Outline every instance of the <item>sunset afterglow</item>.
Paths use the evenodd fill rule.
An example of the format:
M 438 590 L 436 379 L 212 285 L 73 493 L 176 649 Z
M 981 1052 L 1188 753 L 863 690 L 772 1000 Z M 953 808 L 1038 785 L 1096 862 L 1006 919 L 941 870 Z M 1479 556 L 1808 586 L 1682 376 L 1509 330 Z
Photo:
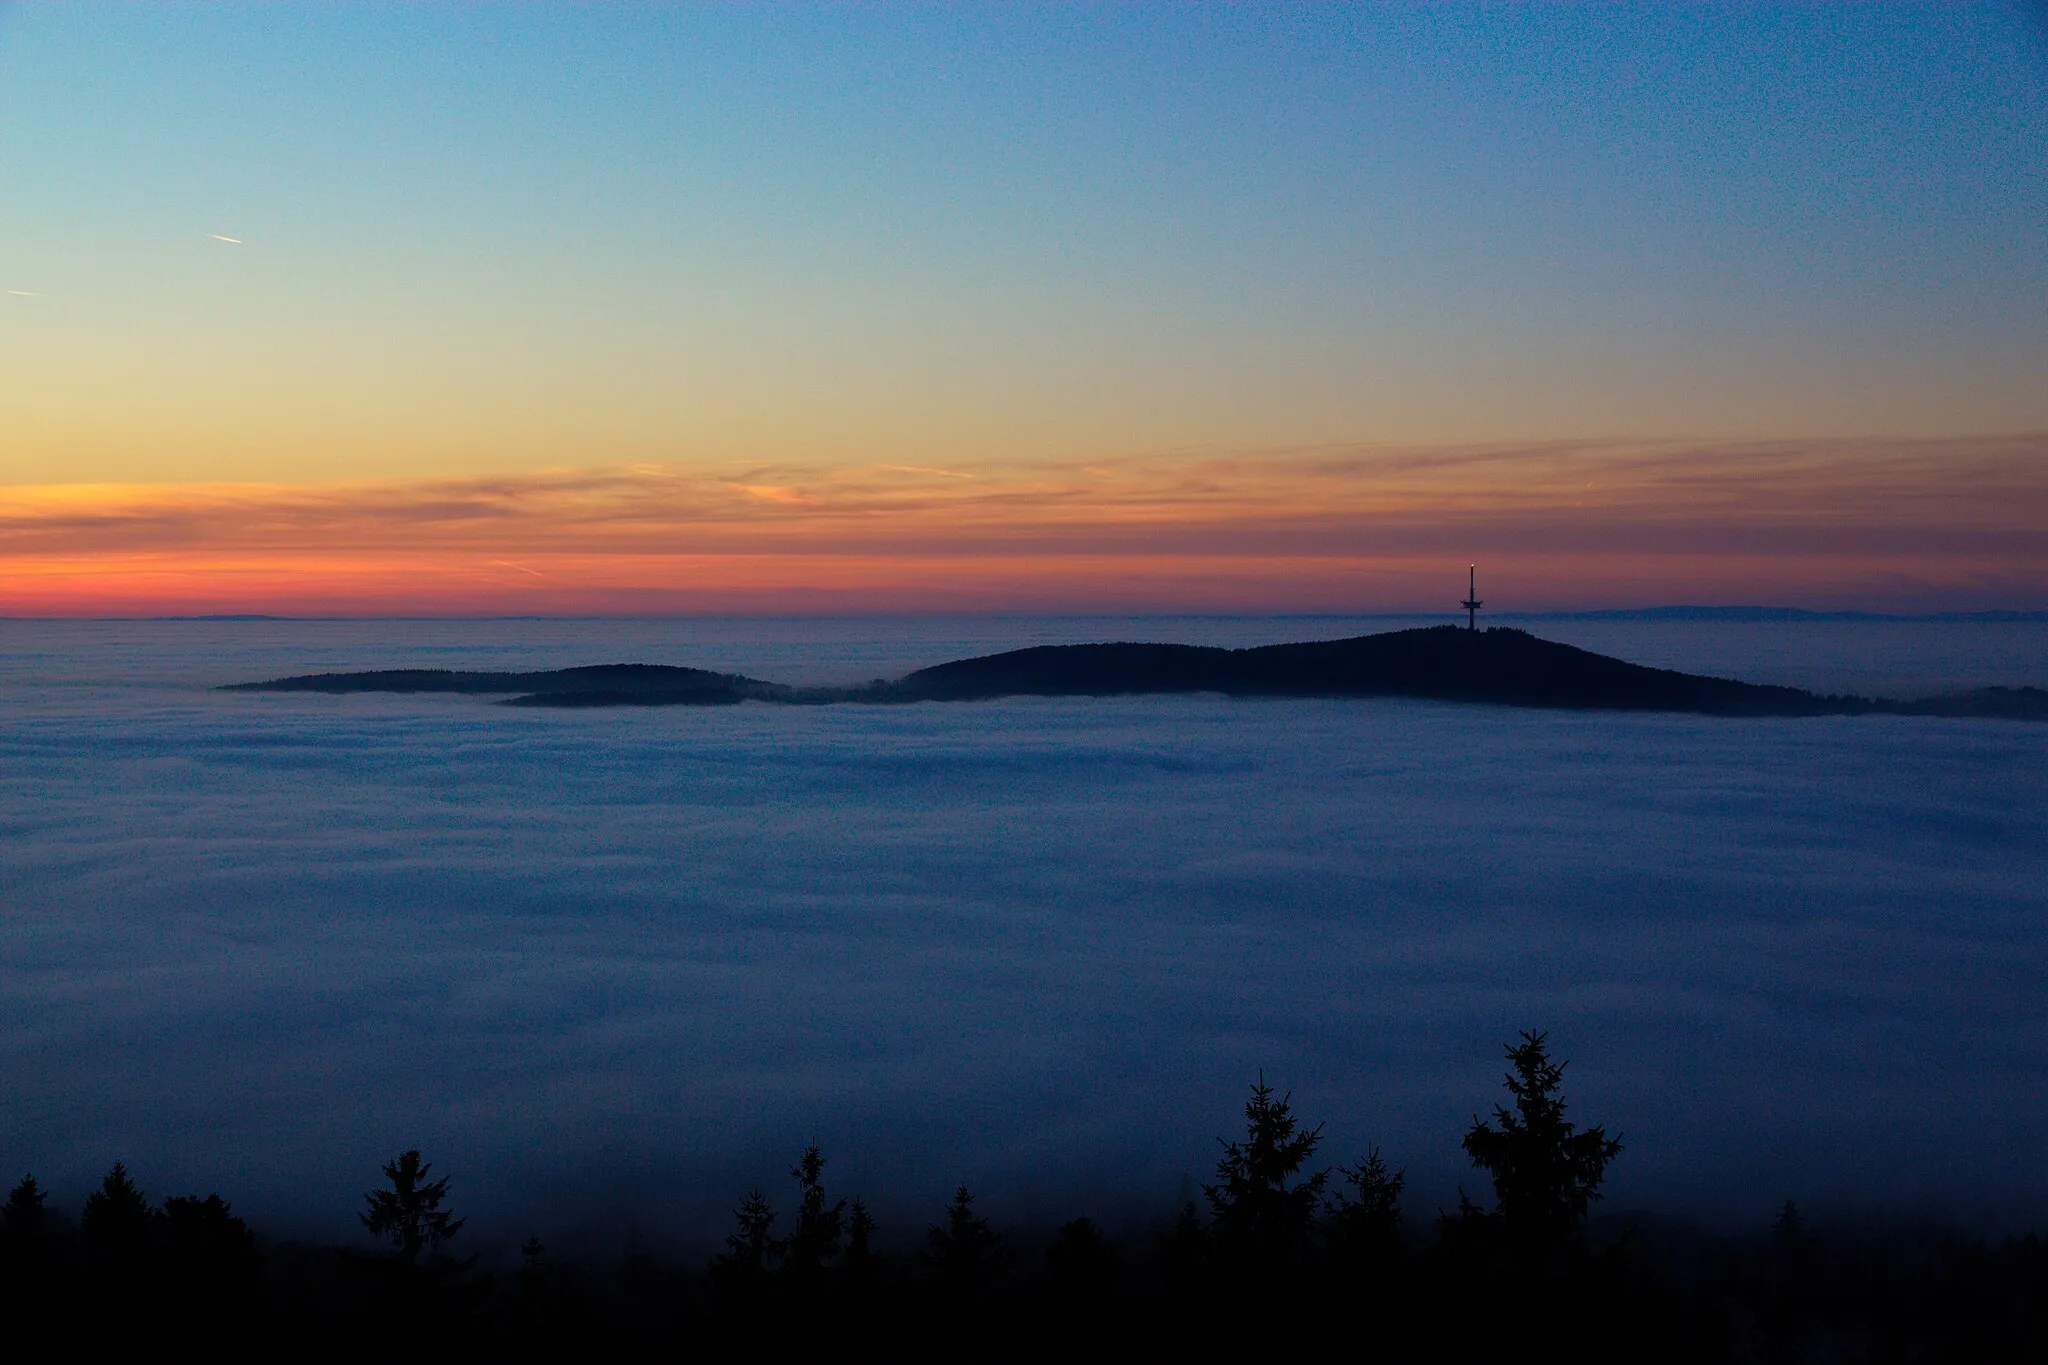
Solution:
M 2048 589 L 2048 501 L 2040 476 L 2048 441 L 1539 445 L 1318 450 L 946 471 L 893 467 L 760 467 L 694 472 L 656 465 L 317 487 L 218 484 L 0 489 L 0 542 L 13 609 L 24 614 L 700 612 L 1006 610 L 1433 610 L 1445 605 L 1444 553 L 1483 558 L 1524 609 L 1791 595 L 1809 605 L 1864 605 L 1875 591 L 1908 608 L 2027 603 Z
M 2025 9 L 2000 7 L 1395 6 L 935 8 L 19 5 L 0 7 L 0 409 L 0 614 L 1439 610 L 1466 561 L 1486 559 L 1503 603 L 1531 609 L 1702 601 L 1904 610 L 2038 607 L 2048 602 L 2048 313 L 2047 39 Z

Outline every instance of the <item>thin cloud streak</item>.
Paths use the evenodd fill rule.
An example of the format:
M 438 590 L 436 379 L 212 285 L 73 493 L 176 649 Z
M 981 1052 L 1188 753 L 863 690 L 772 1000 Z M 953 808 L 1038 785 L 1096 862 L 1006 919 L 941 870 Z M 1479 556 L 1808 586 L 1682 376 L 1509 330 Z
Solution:
M 1635 600 L 1765 600 L 1884 606 L 2048 605 L 2048 435 L 1933 441 L 1621 442 L 1186 452 L 1075 464 L 954 471 L 900 466 L 760 465 L 729 471 L 650 465 L 324 488 L 248 486 L 0 488 L 0 609 L 16 614 L 157 602 L 355 602 L 379 611 L 408 598 L 421 610 L 488 610 L 509 591 L 494 567 L 512 567 L 551 584 L 546 610 L 779 609 L 779 600 L 844 609 L 1399 609 L 1434 603 L 1439 564 L 1476 558 L 1517 575 L 1525 605 L 1619 605 Z
M 894 472 L 914 474 L 926 474 L 953 479 L 973 479 L 977 477 L 973 474 L 930 467 L 893 464 L 881 464 L 879 468 Z

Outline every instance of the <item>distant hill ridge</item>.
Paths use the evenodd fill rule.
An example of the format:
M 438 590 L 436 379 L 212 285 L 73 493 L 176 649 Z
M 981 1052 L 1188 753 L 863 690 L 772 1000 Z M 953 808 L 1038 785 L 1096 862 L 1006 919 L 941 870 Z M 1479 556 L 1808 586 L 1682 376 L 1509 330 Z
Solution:
M 1494 621 L 1567 621 L 1600 620 L 1699 622 L 1740 622 L 2005 623 L 2048 622 L 2048 609 L 1957 610 L 1910 613 L 1753 605 L 1674 604 L 1646 607 L 1540 610 L 1505 610 L 1488 613 Z M 397 622 L 618 620 L 623 619 L 667 620 L 662 615 L 626 619 L 611 613 L 588 616 L 552 614 L 495 614 L 475 616 L 440 616 L 279 615 L 262 613 L 218 613 L 214 614 L 128 617 L 16 617 L 0 615 L 0 620 L 77 620 L 185 623 Z M 1294 613 L 1293 619 L 1391 620 L 1402 619 L 1437 622 L 1461 613 L 1386 610 L 1343 613 Z M 1234 613 L 1164 613 L 1165 619 L 1238 619 Z
M 1246 697 L 1301 698 L 1394 697 L 1552 708 L 1681 712 L 1730 716 L 1806 716 L 1872 713 L 2048 719 L 2048 690 L 1998 687 L 1911 702 L 1821 693 L 1642 666 L 1502 626 L 1474 631 L 1447 624 L 1343 639 L 1234 649 L 1178 644 L 1110 643 L 1034 647 L 940 664 L 889 682 L 834 688 L 798 688 L 727 673 L 663 665 L 615 664 L 532 672 L 488 672 L 414 669 L 308 675 L 232 685 L 226 690 L 339 693 L 365 692 L 507 694 L 512 706 L 577 707 L 732 704 L 746 700 L 807 704 L 985 700 L 1009 696 L 1097 696 L 1207 692 Z
M 676 666 L 637 664 L 609 664 L 533 672 L 497 672 L 436 669 L 402 669 L 305 675 L 228 686 L 222 690 L 335 693 L 391 692 L 398 693 L 526 694 L 514 699 L 518 704 L 583 705 L 662 704 L 728 704 L 751 698 L 780 700 L 790 689 L 736 675 Z

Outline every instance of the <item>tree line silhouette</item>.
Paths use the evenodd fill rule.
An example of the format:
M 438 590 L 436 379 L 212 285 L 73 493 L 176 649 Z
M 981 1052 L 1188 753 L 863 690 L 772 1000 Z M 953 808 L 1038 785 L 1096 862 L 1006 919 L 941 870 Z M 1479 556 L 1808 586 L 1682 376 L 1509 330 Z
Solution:
M 1765 1237 L 1722 1237 L 1644 1217 L 1596 1230 L 1587 1218 L 1622 1139 L 1567 1118 L 1562 1073 L 1542 1033 L 1525 1033 L 1507 1048 L 1506 1100 L 1465 1132 L 1462 1148 L 1491 1191 L 1417 1226 L 1402 1207 L 1404 1176 L 1372 1148 L 1355 1165 L 1318 1166 L 1326 1138 L 1259 1076 L 1245 1105 L 1242 1135 L 1222 1141 L 1214 1178 L 1155 1230 L 1116 1237 L 1086 1216 L 1033 1238 L 999 1234 L 963 1184 L 913 1248 L 884 1249 L 865 1203 L 827 1192 L 825 1155 L 813 1139 L 788 1171 L 794 1201 L 786 1224 L 766 1190 L 747 1191 L 721 1248 L 699 1269 L 634 1253 L 607 1265 L 561 1261 L 529 1238 L 515 1270 L 488 1273 L 455 1246 L 465 1225 L 450 1206 L 450 1181 L 412 1150 L 389 1161 L 358 1215 L 369 1248 L 263 1241 L 218 1194 L 150 1200 L 117 1162 L 71 1223 L 31 1175 L 0 1205 L 0 1343 L 9 1359 L 68 1359 L 117 1349 L 164 1359 L 553 1360 L 596 1354 L 641 1359 L 800 1352 L 822 1359 L 1268 1358 L 1279 1352 L 1385 1361 L 2048 1361 L 2048 1247 L 2032 1235 L 1998 1244 L 1931 1234 L 1820 1232 L 1788 1202 Z

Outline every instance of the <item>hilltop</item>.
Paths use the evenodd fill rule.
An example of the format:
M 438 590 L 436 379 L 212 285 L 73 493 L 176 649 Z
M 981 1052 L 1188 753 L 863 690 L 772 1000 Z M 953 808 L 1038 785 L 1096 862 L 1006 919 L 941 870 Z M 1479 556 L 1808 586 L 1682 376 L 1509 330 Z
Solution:
M 504 696 L 506 705 L 555 708 L 732 704 L 746 700 L 801 704 L 973 701 L 1013 696 L 1110 696 L 1207 692 L 1242 697 L 1301 698 L 1395 697 L 1547 708 L 1679 712 L 1729 716 L 1808 716 L 1870 713 L 2048 719 L 2048 690 L 1998 687 L 1911 701 L 1832 695 L 1644 666 L 1503 627 L 1475 631 L 1445 625 L 1334 640 L 1234 649 L 1176 644 L 1110 643 L 1035 647 L 938 664 L 897 679 L 850 687 L 797 688 L 735 674 L 663 665 L 613 664 L 530 672 L 495 672 L 412 669 L 306 675 L 228 686 L 235 691 L 454 693 Z

